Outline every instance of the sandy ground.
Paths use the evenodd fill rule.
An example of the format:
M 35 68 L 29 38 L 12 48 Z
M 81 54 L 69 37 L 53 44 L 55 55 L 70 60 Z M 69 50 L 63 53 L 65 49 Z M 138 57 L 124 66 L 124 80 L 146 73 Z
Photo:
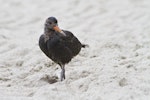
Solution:
M 150 21 L 150 0 L 0 0 L 0 73 L 0 100 L 149 100 L 150 98 Z M 45 56 L 38 47 L 38 38 L 43 32 L 43 28 L 45 19 L 50 16 L 54 16 L 58 19 L 60 28 L 72 31 L 78 38 L 82 42 L 87 44 L 91 47 L 82 50 L 79 55 L 74 58 L 66 67 L 66 80 L 62 82 L 51 83 L 50 79 L 54 76 L 58 76 L 60 72 L 59 66 L 54 63 Z

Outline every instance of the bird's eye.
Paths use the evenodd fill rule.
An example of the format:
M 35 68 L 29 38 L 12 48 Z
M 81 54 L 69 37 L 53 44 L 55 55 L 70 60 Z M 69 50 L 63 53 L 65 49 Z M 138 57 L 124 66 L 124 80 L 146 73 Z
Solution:
M 57 23 L 57 20 L 54 22 Z

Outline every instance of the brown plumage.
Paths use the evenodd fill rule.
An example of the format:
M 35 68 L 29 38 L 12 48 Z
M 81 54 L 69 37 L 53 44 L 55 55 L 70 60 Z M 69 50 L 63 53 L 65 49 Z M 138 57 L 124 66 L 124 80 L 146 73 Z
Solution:
M 65 80 L 65 67 L 64 69 L 65 64 L 69 63 L 73 57 L 77 55 L 80 51 L 82 47 L 86 47 L 86 45 L 82 44 L 81 43 L 71 32 L 64 30 L 60 30 L 57 23 L 57 19 L 54 17 L 50 17 L 46 20 L 45 25 L 44 34 L 41 35 L 39 41 L 39 46 L 40 48 L 46 55 L 48 57 L 53 61 L 58 64 L 59 64 L 62 70 L 61 73 L 61 82 L 64 78 Z

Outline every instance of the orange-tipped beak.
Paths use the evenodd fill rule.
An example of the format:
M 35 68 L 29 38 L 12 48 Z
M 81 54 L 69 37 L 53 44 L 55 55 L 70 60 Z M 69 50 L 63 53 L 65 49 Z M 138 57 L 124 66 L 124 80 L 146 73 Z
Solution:
M 61 33 L 62 30 L 57 26 L 53 27 L 54 30 Z

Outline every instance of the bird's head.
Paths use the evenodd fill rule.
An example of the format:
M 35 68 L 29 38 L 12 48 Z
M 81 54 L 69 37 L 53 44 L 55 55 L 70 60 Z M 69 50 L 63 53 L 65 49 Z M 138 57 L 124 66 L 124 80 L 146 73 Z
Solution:
M 45 23 L 45 27 L 51 30 L 55 30 L 55 31 L 59 32 L 63 31 L 58 27 L 58 23 L 56 22 L 58 22 L 56 18 L 54 17 L 50 17 L 48 18 L 47 18 Z

